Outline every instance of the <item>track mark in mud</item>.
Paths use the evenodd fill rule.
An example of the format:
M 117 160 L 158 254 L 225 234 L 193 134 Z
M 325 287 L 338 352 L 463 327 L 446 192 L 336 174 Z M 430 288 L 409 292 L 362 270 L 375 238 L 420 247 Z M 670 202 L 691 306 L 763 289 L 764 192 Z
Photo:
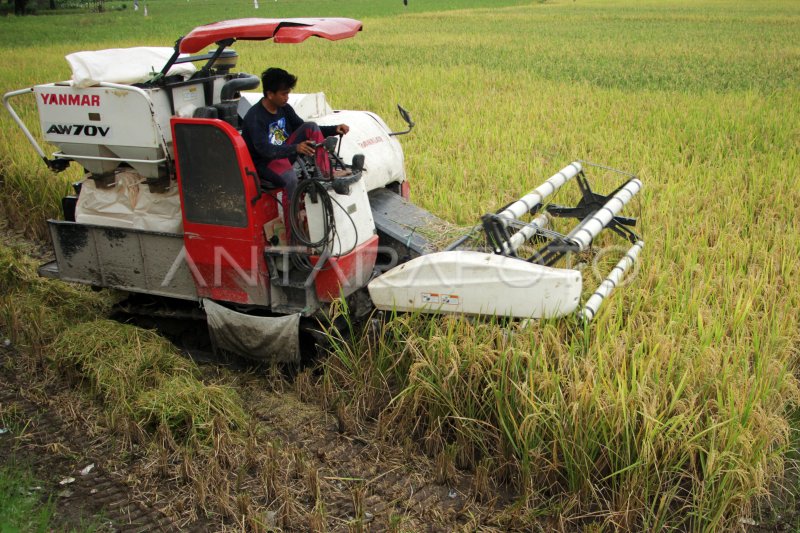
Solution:
M 272 393 L 259 386 L 259 378 L 253 377 L 240 383 L 250 413 L 280 442 L 285 454 L 298 456 L 304 471 L 316 473 L 320 498 L 323 502 L 329 527 L 335 528 L 335 524 L 352 523 L 360 517 L 364 524 L 377 531 L 391 529 L 397 525 L 403 530 L 443 530 L 484 528 L 491 531 L 492 506 L 478 505 L 470 493 L 471 475 L 457 472 L 444 484 L 436 483 L 436 466 L 430 459 L 369 437 L 339 432 L 339 424 L 334 416 L 321 410 L 319 406 L 302 402 L 292 393 Z M 313 506 L 313 497 L 307 489 L 300 497 L 301 503 Z
M 0 375 L 0 414 L 6 422 L 13 422 L 14 427 L 0 438 L 0 456 L 30 468 L 34 476 L 43 483 L 42 493 L 55 495 L 55 520 L 73 528 L 102 517 L 102 523 L 111 530 L 124 532 L 149 531 L 178 532 L 179 528 L 167 517 L 154 508 L 132 499 L 130 487 L 122 480 L 105 471 L 100 460 L 92 456 L 92 442 L 87 433 L 75 424 L 68 424 L 48 406 L 39 404 L 25 397 L 21 390 Z M 97 465 L 90 469 L 86 467 L 92 464 Z M 83 468 L 89 471 L 82 475 Z

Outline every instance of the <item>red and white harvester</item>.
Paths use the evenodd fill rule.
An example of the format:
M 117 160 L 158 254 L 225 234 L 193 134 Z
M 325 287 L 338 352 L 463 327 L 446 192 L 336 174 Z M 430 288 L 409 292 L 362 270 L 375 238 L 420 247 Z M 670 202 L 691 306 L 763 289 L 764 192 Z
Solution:
M 323 94 L 292 94 L 290 102 L 302 118 L 322 124 L 349 124 L 350 132 L 318 146 L 342 172 L 324 175 L 311 160 L 300 158 L 296 164 L 301 180 L 293 199 L 280 189 L 263 189 L 239 130 L 242 117 L 261 98 L 258 76 L 234 72 L 238 55 L 229 47 L 237 40 L 273 40 L 277 43 L 299 43 L 312 36 L 333 40 L 353 38 L 363 27 L 354 19 L 241 19 L 198 26 L 170 48 L 136 48 L 81 52 L 66 56 L 74 74 L 70 81 L 43 84 L 4 94 L 3 103 L 45 163 L 57 173 L 74 161 L 85 169 L 85 177 L 63 201 L 63 220 L 49 220 L 56 260 L 39 268 L 42 276 L 125 291 L 141 299 L 185 304 L 204 316 L 216 346 L 250 357 L 296 361 L 301 323 L 325 314 L 331 301 L 342 297 L 361 316 L 372 309 L 498 316 L 526 319 L 574 315 L 587 322 L 636 259 L 644 244 L 631 229 L 636 220 L 619 214 L 642 185 L 633 175 L 607 196 L 591 191 L 581 162 L 571 163 L 518 200 L 483 218 L 470 234 L 438 248 L 426 236 L 447 225 L 432 214 L 410 203 L 399 136 L 415 126 L 406 110 L 398 106 L 408 128 L 394 133 L 378 115 L 364 111 L 331 110 Z M 566 255 L 586 251 L 605 227 L 629 241 L 631 247 L 583 306 L 581 270 L 564 266 Z M 49 158 L 10 104 L 13 98 L 32 92 L 36 98 L 42 138 L 59 149 Z M 580 200 L 574 208 L 552 205 L 546 199 L 572 179 L 580 186 Z M 549 229 L 552 217 L 570 217 L 580 221 L 567 235 Z M 170 307 L 146 304 L 139 311 L 165 314 Z

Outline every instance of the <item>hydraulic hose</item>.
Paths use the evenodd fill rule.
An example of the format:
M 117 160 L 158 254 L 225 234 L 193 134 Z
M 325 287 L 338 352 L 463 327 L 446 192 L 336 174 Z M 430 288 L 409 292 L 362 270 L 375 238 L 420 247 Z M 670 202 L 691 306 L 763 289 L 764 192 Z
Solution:
M 333 203 L 324 185 L 315 179 L 305 179 L 299 181 L 290 201 L 289 216 L 293 238 L 299 243 L 310 248 L 325 248 L 330 243 L 332 231 L 335 227 Z M 315 194 L 322 203 L 323 221 L 323 235 L 318 241 L 311 241 L 299 219 L 302 196 L 308 194 Z

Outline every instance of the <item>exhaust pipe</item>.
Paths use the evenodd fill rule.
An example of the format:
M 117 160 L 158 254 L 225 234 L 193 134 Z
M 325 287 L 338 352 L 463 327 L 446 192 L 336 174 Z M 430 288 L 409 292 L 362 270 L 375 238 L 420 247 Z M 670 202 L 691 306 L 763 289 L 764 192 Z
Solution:
M 221 90 L 220 97 L 223 102 L 235 99 L 235 94 L 243 90 L 249 90 L 259 88 L 260 80 L 257 76 L 244 73 L 239 73 L 239 76 L 228 81 L 224 84 Z

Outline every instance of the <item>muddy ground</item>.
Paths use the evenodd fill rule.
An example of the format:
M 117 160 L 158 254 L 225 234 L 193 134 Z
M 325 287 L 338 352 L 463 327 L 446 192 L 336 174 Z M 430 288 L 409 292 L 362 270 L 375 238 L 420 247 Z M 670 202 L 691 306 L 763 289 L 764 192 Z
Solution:
M 264 468 L 259 472 L 226 472 L 224 462 L 195 461 L 195 468 L 207 468 L 206 474 L 182 475 L 192 458 L 172 454 L 167 445 L 161 453 L 153 451 L 153 443 L 134 444 L 127 433 L 109 429 L 102 410 L 80 390 L 80 384 L 66 382 L 41 368 L 10 345 L 0 348 L 0 415 L 6 430 L 0 437 L 1 463 L 13 462 L 31 467 L 40 484 L 30 489 L 54 499 L 58 530 L 91 524 L 103 531 L 209 531 L 260 530 L 401 531 L 506 530 L 513 525 L 507 503 L 475 489 L 473 476 L 450 469 L 445 472 L 430 458 L 371 437 L 368 429 L 354 432 L 342 427 L 344 422 L 316 405 L 300 401 L 294 391 L 275 392 L 268 376 L 203 365 L 207 380 L 237 387 L 262 438 L 253 442 L 273 466 L 273 487 L 266 490 Z M 227 485 L 227 493 L 221 500 L 214 490 Z M 232 512 L 216 502 L 230 500 Z M 543 522 L 542 530 L 548 530 L 556 524 Z

